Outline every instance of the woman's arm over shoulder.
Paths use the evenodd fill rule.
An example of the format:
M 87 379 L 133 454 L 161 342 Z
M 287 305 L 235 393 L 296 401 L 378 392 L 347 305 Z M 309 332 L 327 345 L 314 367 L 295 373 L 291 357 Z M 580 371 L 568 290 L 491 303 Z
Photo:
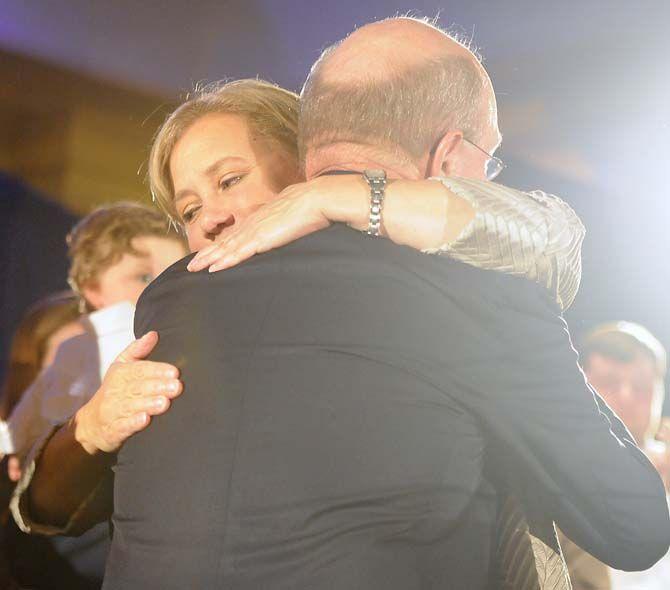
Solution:
M 430 179 L 391 179 L 387 184 L 381 219 L 381 234 L 394 242 L 431 254 L 443 254 L 480 268 L 521 276 L 546 286 L 563 310 L 570 305 L 577 291 L 581 273 L 581 245 L 585 230 L 576 214 L 560 199 L 539 192 L 526 193 L 486 181 L 445 177 Z M 255 254 L 279 247 L 336 222 L 345 223 L 354 229 L 365 231 L 368 227 L 370 212 L 370 188 L 360 174 L 321 177 L 289 187 L 275 200 L 264 205 L 229 232 L 226 238 L 200 251 L 187 267 L 191 272 L 208 268 L 212 272 L 233 266 Z
M 525 192 L 509 188 L 493 182 L 452 177 L 433 179 L 440 182 L 451 192 L 468 201 L 476 211 L 475 217 L 469 225 L 464 228 L 456 240 L 424 252 L 442 254 L 477 267 L 521 276 L 544 285 L 552 292 L 562 309 L 568 308 L 576 296 L 581 276 L 581 247 L 585 233 L 583 224 L 572 208 L 559 198 L 541 191 Z

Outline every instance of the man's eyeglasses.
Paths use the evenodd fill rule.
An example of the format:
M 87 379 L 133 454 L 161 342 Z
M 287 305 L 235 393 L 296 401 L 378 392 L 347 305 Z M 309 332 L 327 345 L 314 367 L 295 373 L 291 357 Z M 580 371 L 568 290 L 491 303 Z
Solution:
M 491 181 L 499 175 L 506 166 L 501 159 L 492 155 L 476 144 L 464 137 L 463 140 L 487 156 L 488 158 L 485 165 L 485 172 L 487 180 Z

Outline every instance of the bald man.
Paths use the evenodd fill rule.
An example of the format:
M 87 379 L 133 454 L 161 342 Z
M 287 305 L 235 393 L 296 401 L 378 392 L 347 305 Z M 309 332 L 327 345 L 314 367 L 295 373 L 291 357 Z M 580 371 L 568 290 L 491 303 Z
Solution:
M 314 66 L 303 89 L 300 138 L 308 179 L 346 164 L 373 163 L 386 170 L 389 177 L 418 178 L 429 176 L 461 177 L 485 180 L 487 162 L 502 140 L 497 123 L 497 107 L 492 85 L 487 73 L 471 51 L 433 26 L 413 19 L 391 19 L 363 27 L 339 44 L 328 49 Z
M 480 589 L 502 587 L 494 562 L 502 486 L 518 493 L 531 513 L 554 521 L 592 553 L 622 569 L 645 568 L 664 553 L 670 541 L 668 515 L 661 480 L 618 419 L 595 399 L 579 370 L 556 302 L 537 284 L 420 253 L 335 226 L 222 273 L 188 273 L 184 259 L 148 287 L 137 308 L 136 333 L 157 330 L 162 336 L 153 358 L 180 365 L 185 392 L 165 416 L 127 442 L 118 455 L 115 480 L 114 536 L 104 589 L 189 588 L 282 589 Z M 382 169 L 391 179 L 443 176 L 456 193 L 485 181 L 487 161 L 500 140 L 490 82 L 470 52 L 431 26 L 406 19 L 393 19 L 361 28 L 317 63 L 305 85 L 301 141 L 308 176 Z M 374 233 L 376 205 L 372 203 L 370 232 Z

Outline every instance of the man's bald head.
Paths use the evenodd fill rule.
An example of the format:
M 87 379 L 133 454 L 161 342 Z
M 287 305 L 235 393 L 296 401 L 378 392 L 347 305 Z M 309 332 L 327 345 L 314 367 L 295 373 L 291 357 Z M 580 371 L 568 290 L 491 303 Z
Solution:
M 488 76 L 476 57 L 468 48 L 430 23 L 410 18 L 400 17 L 369 24 L 355 31 L 340 43 L 326 50 L 314 66 L 303 88 L 300 138 L 302 153 L 336 143 L 351 143 L 385 149 L 410 159 L 420 158 L 448 130 L 461 130 L 467 139 L 494 147 L 498 141 L 496 104 L 492 86 Z
M 414 68 L 418 68 L 430 61 L 443 59 L 447 57 L 460 57 L 471 61 L 476 68 L 483 70 L 474 54 L 462 44 L 428 22 L 405 17 L 398 17 L 384 20 L 366 25 L 356 30 L 330 50 L 320 65 L 323 82 L 349 84 L 374 80 L 380 81 Z

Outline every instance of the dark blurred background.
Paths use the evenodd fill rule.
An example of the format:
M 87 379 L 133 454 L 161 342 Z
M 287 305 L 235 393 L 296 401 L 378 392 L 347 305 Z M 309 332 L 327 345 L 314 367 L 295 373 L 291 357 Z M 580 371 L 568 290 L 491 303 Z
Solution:
M 197 81 L 260 75 L 297 91 L 320 50 L 364 22 L 412 10 L 417 16 L 439 16 L 439 22 L 478 46 L 497 90 L 504 141 L 498 155 L 509 164 L 499 181 L 523 189 L 540 188 L 560 195 L 578 211 L 587 227 L 582 288 L 568 316 L 575 336 L 598 322 L 623 318 L 647 325 L 670 349 L 670 321 L 666 303 L 670 282 L 669 188 L 665 177 L 669 162 L 670 52 L 670 1 L 652 0 L 636 3 L 613 0 L 542 2 L 526 0 L 413 1 L 227 0 L 177 1 L 0 0 L 0 210 L 1 350 L 3 363 L 9 337 L 25 306 L 49 291 L 65 287 L 64 234 L 75 218 L 98 204 L 121 199 L 146 199 L 145 163 L 152 135 L 170 107 Z

